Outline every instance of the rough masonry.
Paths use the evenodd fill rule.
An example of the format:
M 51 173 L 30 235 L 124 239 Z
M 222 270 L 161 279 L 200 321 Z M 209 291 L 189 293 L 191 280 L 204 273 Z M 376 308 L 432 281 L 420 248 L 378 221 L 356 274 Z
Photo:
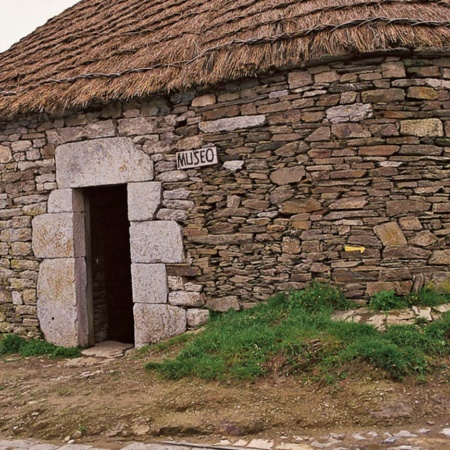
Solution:
M 314 278 L 341 286 L 349 298 L 360 300 L 380 290 L 395 290 L 403 295 L 427 282 L 441 283 L 448 278 L 450 229 L 450 56 L 401 54 L 314 65 L 306 69 L 287 71 L 166 96 L 96 106 L 59 116 L 35 115 L 0 124 L 0 331 L 34 336 L 40 334 L 37 306 L 39 284 L 56 282 L 48 278 L 52 264 L 65 263 L 69 272 L 84 262 L 83 241 L 75 237 L 83 211 L 76 199 L 78 187 L 116 183 L 127 183 L 136 327 L 141 327 L 140 343 L 183 332 L 188 327 L 204 323 L 209 309 L 222 311 L 248 307 L 276 292 L 302 288 Z M 217 147 L 220 161 L 217 165 L 184 170 L 176 169 L 176 152 L 203 148 L 209 144 Z M 46 244 L 47 221 L 68 232 L 66 242 L 63 235 L 54 246 Z M 68 326 L 80 318 L 79 305 L 73 303 L 67 310 Z M 109 171 L 103 164 L 106 151 Z

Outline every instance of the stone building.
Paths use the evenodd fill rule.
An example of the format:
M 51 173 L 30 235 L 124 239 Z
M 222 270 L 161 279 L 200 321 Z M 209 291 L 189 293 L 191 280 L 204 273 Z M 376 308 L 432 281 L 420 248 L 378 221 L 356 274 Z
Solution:
M 429 281 L 436 283 L 446 279 L 450 262 L 450 1 L 255 0 L 202 2 L 197 1 L 83 0 L 0 55 L 0 332 L 36 336 L 42 331 L 47 339 L 61 345 L 89 345 L 105 339 L 132 341 L 138 346 L 177 334 L 204 321 L 209 310 L 243 309 L 277 292 L 302 288 L 314 278 L 341 285 L 349 298 L 362 300 L 374 292 L 393 289 L 405 294 Z

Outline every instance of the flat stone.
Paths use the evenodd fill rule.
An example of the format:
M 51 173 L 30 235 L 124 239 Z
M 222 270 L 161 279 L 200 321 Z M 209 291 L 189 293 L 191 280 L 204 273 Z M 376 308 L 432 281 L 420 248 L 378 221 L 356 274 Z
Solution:
M 9 162 L 12 158 L 11 150 L 7 147 L 2 145 L 0 145 L 0 163 L 5 163 Z
M 416 318 L 416 317 L 413 311 L 391 311 L 386 317 L 386 321 L 387 325 L 393 325 L 409 323 L 413 324 Z
M 202 244 L 218 245 L 235 244 L 247 242 L 252 242 L 253 234 L 248 234 L 236 233 L 234 234 L 212 235 L 207 235 L 193 236 L 189 238 L 189 241 Z
M 397 222 L 389 222 L 374 227 L 375 232 L 382 242 L 384 246 L 401 245 L 406 245 L 407 241 L 402 231 Z
M 367 319 L 365 323 L 373 326 L 377 329 L 383 332 L 386 326 L 386 316 L 381 314 L 376 314 L 378 315 L 374 315 Z
M 51 192 L 49 196 L 48 205 L 48 213 L 61 213 L 84 212 L 84 201 L 82 193 L 80 190 L 68 189 L 56 189 Z
M 321 127 L 312 132 L 307 138 L 306 136 L 305 141 L 309 142 L 313 142 L 318 141 L 316 142 L 325 141 L 329 141 L 331 136 L 331 131 L 329 127 Z
M 432 313 L 432 309 L 429 307 L 422 307 L 412 306 L 412 310 L 416 316 L 417 317 L 427 320 L 429 322 L 433 321 Z
M 164 264 L 140 264 L 132 263 L 131 267 L 132 279 L 133 303 L 142 303 L 163 304 L 167 303 L 168 287 L 166 268 Z
M 322 206 L 320 202 L 312 198 L 309 198 L 305 200 L 298 199 L 296 200 L 289 200 L 281 204 L 280 210 L 282 213 L 291 214 L 295 214 L 313 212 L 322 209 Z
M 56 214 L 45 214 L 35 217 L 32 222 L 33 236 L 32 245 L 35 256 L 39 258 L 58 258 L 81 257 L 86 256 L 84 215 L 81 213 L 58 213 Z
M 170 292 L 169 297 L 169 303 L 174 306 L 195 307 L 199 307 L 204 305 L 205 303 L 204 297 L 201 293 L 197 292 L 173 291 L 175 292 Z
M 399 219 L 399 223 L 402 229 L 406 231 L 415 231 L 422 230 L 423 228 L 420 221 L 417 217 L 410 216 L 408 217 L 403 217 Z
M 358 122 L 365 119 L 373 116 L 373 109 L 371 104 L 356 103 L 351 105 L 339 106 L 329 108 L 326 112 L 327 118 L 331 123 L 350 122 Z
M 149 343 L 155 343 L 173 336 L 185 333 L 187 324 L 186 315 L 186 311 L 181 308 L 168 305 L 145 304 L 140 303 L 134 305 L 135 337 L 135 346 L 138 348 Z
M 202 132 L 207 133 L 214 133 L 222 131 L 232 131 L 238 129 L 242 129 L 265 125 L 266 121 L 266 115 L 253 115 L 251 116 L 240 116 L 229 118 L 217 119 L 219 120 L 200 122 L 199 124 L 199 128 Z
M 405 68 L 403 62 L 387 62 L 381 65 L 382 69 L 383 78 L 406 78 L 406 73 Z
M 56 148 L 56 162 L 57 184 L 60 189 L 85 187 L 103 185 L 121 184 L 133 182 L 148 181 L 153 180 L 153 162 L 149 156 L 135 148 L 131 139 L 127 138 L 105 138 L 61 145 Z
M 146 222 L 131 222 L 130 227 L 130 237 L 131 257 L 132 263 L 180 263 L 184 261 L 184 256 L 182 235 L 180 225 L 173 221 L 150 221 Z
M 185 170 L 174 170 L 173 171 L 169 171 L 161 173 L 157 176 L 157 180 L 159 181 L 166 182 L 170 182 L 183 181 L 188 179 L 189 178 Z
M 293 89 L 305 86 L 310 85 L 313 83 L 313 79 L 311 75 L 306 71 L 300 71 L 296 72 L 290 72 L 288 75 L 288 81 L 290 89 Z
M 332 125 L 331 131 L 333 135 L 339 138 L 360 138 L 371 137 L 371 133 L 359 123 L 338 123 Z
M 400 130 L 401 134 L 422 137 L 439 137 L 444 136 L 443 124 L 441 120 L 432 118 L 433 119 L 406 120 L 400 121 Z
M 223 164 L 223 168 L 231 172 L 236 172 L 242 169 L 244 165 L 244 161 L 240 160 L 235 160 L 231 161 L 227 161 Z
M 298 238 L 288 236 L 283 238 L 282 245 L 282 252 L 288 254 L 297 254 L 301 252 L 301 244 Z
M 439 240 L 438 239 L 432 232 L 428 231 L 423 231 L 416 234 L 410 239 L 410 243 L 414 245 L 425 247 L 433 244 L 437 242 Z
M 338 310 L 333 312 L 331 316 L 331 320 L 336 321 L 347 321 L 352 322 L 356 312 L 355 310 Z
M 421 200 L 395 200 L 386 202 L 388 216 L 392 216 L 399 215 L 412 212 L 420 212 L 429 211 L 431 204 Z
M 442 314 L 446 313 L 446 312 L 450 311 L 450 304 L 443 304 L 445 305 L 441 305 L 433 307 L 433 311 L 434 310 Z
M 409 98 L 425 100 L 434 100 L 438 99 L 439 95 L 437 91 L 434 89 L 430 87 L 418 86 L 413 86 L 408 89 L 407 96 Z
M 209 320 L 210 314 L 209 310 L 205 309 L 201 309 L 191 308 L 186 311 L 187 323 L 188 327 L 192 328 L 195 327 L 201 326 L 203 325 Z
M 162 197 L 162 184 L 158 182 L 141 182 L 139 183 L 130 183 L 127 185 L 128 207 L 128 219 L 131 221 L 145 221 L 154 219 L 157 210 L 161 203 Z
M 81 354 L 88 357 L 103 358 L 118 358 L 124 356 L 125 352 L 130 349 L 133 348 L 133 344 L 129 344 L 113 341 L 101 341 L 103 342 L 96 343 L 94 347 L 92 347 L 82 350 Z
M 434 251 L 431 257 L 428 262 L 428 264 L 435 265 L 449 265 L 450 263 L 450 249 L 445 249 L 447 250 L 438 250 Z
M 40 266 L 37 287 L 37 310 L 40 327 L 44 334 L 46 340 L 56 345 L 68 347 L 87 345 L 87 334 L 86 287 L 86 270 L 84 258 L 59 258 L 57 259 L 45 259 Z
M 376 90 L 366 91 L 362 93 L 362 99 L 363 103 L 390 103 L 400 101 L 405 101 L 405 93 L 403 89 L 393 88 L 391 89 L 382 89 Z
M 237 296 L 228 296 L 226 297 L 209 299 L 206 303 L 207 308 L 214 311 L 225 312 L 231 309 L 234 310 L 240 310 L 240 305 Z
M 363 208 L 368 202 L 367 197 L 349 197 L 347 198 L 343 198 L 336 201 L 330 204 L 329 207 L 330 210 L 337 210 L 358 209 Z
M 427 259 L 431 256 L 431 251 L 416 247 L 405 245 L 401 246 L 387 246 L 383 252 L 383 257 L 386 259 Z
M 159 210 L 156 216 L 158 220 L 167 221 L 185 221 L 188 217 L 188 215 L 186 211 L 182 210 L 179 210 L 163 208 Z
M 194 98 L 191 103 L 193 107 L 203 107 L 215 104 L 216 102 L 216 96 L 213 94 L 207 94 Z
M 291 167 L 287 168 L 281 168 L 270 173 L 270 177 L 271 181 L 276 184 L 280 185 L 284 185 L 292 183 L 298 183 L 304 178 L 305 174 L 305 169 L 302 167 Z
M 155 131 L 155 122 L 145 117 L 138 117 L 132 118 L 122 119 L 118 121 L 118 130 L 120 135 L 130 136 L 137 135 L 141 135 L 150 134 Z
M 316 73 L 314 76 L 315 83 L 332 83 L 339 80 L 340 79 L 339 75 L 336 71 L 332 70 L 328 70 L 320 73 Z
M 248 445 L 248 447 L 253 448 L 264 450 L 269 450 L 273 447 L 274 443 L 274 441 L 265 440 L 261 439 L 252 439 Z
M 358 154 L 361 156 L 391 156 L 399 151 L 400 147 L 396 145 L 375 145 L 373 146 L 359 147 Z
M 19 152 L 23 152 L 31 148 L 32 144 L 31 141 L 27 140 L 22 140 L 24 141 L 18 141 L 12 142 L 11 146 L 14 153 Z

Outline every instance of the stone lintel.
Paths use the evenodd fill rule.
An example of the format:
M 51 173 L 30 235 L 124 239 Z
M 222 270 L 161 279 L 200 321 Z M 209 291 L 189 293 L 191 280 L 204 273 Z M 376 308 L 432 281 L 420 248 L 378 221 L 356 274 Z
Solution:
M 104 138 L 60 145 L 56 150 L 56 162 L 57 184 L 60 189 L 86 187 L 105 185 L 121 184 L 133 182 L 148 181 L 153 180 L 153 163 L 150 157 L 141 151 L 137 150 L 130 138 Z

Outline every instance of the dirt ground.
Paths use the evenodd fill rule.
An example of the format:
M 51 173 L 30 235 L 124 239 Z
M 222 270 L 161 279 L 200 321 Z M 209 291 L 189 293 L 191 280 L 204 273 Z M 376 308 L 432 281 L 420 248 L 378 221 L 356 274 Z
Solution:
M 79 360 L 55 360 L 44 358 L 5 357 L 0 359 L 0 437 L 33 438 L 51 441 L 74 439 L 79 443 L 88 442 L 99 446 L 107 444 L 111 448 L 125 441 L 136 440 L 171 440 L 205 443 L 214 443 L 223 438 L 292 438 L 303 435 L 319 435 L 331 430 L 338 432 L 353 429 L 401 429 L 410 426 L 447 425 L 450 417 L 450 381 L 446 373 L 437 374 L 424 383 L 411 380 L 400 383 L 387 380 L 368 367 L 355 367 L 346 379 L 330 385 L 325 385 L 302 378 L 274 377 L 251 383 L 221 383 L 196 380 L 164 381 L 144 370 L 145 357 L 131 354 L 117 359 L 105 359 L 86 357 Z

